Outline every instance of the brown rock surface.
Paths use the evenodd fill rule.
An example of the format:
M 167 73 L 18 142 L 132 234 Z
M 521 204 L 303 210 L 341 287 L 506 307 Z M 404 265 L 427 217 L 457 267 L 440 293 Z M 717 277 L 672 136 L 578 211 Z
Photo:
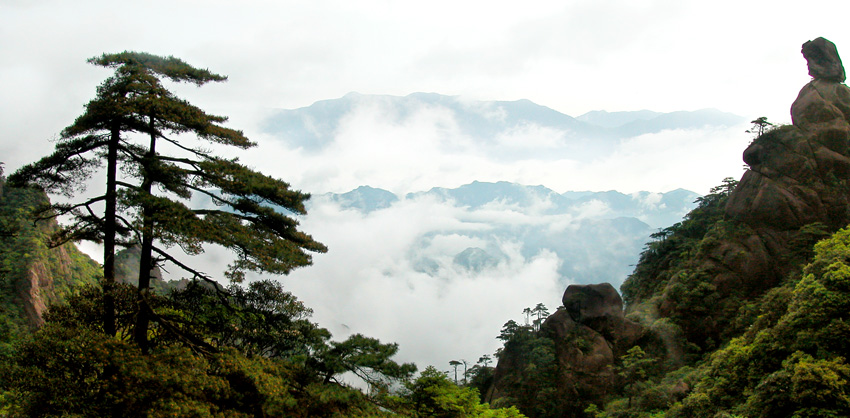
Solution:
M 744 160 L 749 166 L 738 187 L 731 194 L 726 210 L 728 216 L 749 226 L 762 238 L 798 230 L 805 225 L 821 222 L 836 230 L 850 223 L 850 189 L 847 184 L 850 177 L 850 89 L 839 81 L 844 81 L 844 71 L 834 45 L 822 38 L 804 43 L 803 52 L 809 63 L 810 73 L 816 78 L 803 87 L 791 108 L 792 125 L 775 129 L 756 139 L 744 152 Z
M 802 47 L 802 53 L 806 59 L 809 71 L 809 75 L 817 79 L 822 79 L 837 82 L 845 82 L 845 72 L 836 48 L 834 44 L 824 38 L 820 37 L 817 39 L 804 43 Z
M 564 294 L 562 300 L 565 310 L 572 320 L 603 336 L 611 346 L 633 343 L 640 335 L 640 326 L 624 318 L 623 301 L 616 289 L 609 282 L 600 284 L 580 285 L 569 285 Z
M 562 298 L 563 305 L 573 320 L 582 323 L 586 321 L 602 318 L 623 318 L 623 305 L 622 300 L 614 287 L 609 283 L 603 283 L 599 284 L 579 285 L 569 285 Z
M 816 79 L 803 87 L 791 108 L 792 124 L 769 132 L 754 141 L 744 152 L 744 160 L 750 167 L 731 196 L 726 212 L 731 218 L 739 220 L 756 229 L 795 230 L 815 221 L 841 228 L 850 222 L 847 210 L 850 194 L 845 183 L 850 174 L 850 89 L 841 83 Z
M 5 264 L 3 296 L 7 303 L 15 304 L 21 310 L 19 315 L 17 309 L 9 311 L 5 320 L 20 325 L 32 327 L 40 326 L 43 322 L 42 316 L 51 303 L 61 303 L 73 290 L 74 286 L 97 283 L 96 268 L 93 261 L 81 254 L 71 242 L 54 248 L 48 248 L 47 237 L 56 232 L 59 226 L 55 220 L 43 220 L 36 222 L 26 216 L 33 209 L 48 202 L 47 196 L 42 193 L 27 189 L 12 188 L 5 185 L 5 179 L 0 175 L 0 224 L 4 229 L 0 235 L 0 248 L 3 256 L 0 260 Z
M 645 334 L 645 330 L 638 324 L 624 318 L 622 298 L 610 283 L 586 285 L 569 285 L 563 296 L 564 309 L 560 309 L 545 320 L 540 328 L 539 334 L 553 340 L 555 351 L 559 396 L 564 400 L 572 399 L 576 402 L 599 403 L 613 389 L 616 382 L 615 362 Z M 488 392 L 487 400 L 491 402 L 501 396 L 505 385 L 517 384 L 525 367 L 524 354 L 507 346 L 497 366 L 493 385 Z

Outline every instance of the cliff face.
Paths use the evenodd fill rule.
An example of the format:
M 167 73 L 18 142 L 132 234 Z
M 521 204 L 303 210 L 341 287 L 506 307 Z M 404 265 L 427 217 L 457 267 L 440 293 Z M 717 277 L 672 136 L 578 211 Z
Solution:
M 32 218 L 32 210 L 47 203 L 47 197 L 42 193 L 34 190 L 5 187 L 0 177 L 0 266 L 0 321 L 0 325 L 14 329 L 38 326 L 42 323 L 42 315 L 50 303 L 63 301 L 78 286 L 97 283 L 101 274 L 99 265 L 77 249 L 71 242 L 55 248 L 48 248 L 49 237 L 58 227 L 54 220 L 34 222 Z
M 26 322 L 34 326 L 42 325 L 42 316 L 51 301 L 55 301 L 60 298 L 57 294 L 57 282 L 71 275 L 70 269 L 71 260 L 66 248 L 60 247 L 52 250 L 52 259 L 41 257 L 33 259 L 30 266 L 22 280 L 17 283 L 17 298 L 24 312 Z

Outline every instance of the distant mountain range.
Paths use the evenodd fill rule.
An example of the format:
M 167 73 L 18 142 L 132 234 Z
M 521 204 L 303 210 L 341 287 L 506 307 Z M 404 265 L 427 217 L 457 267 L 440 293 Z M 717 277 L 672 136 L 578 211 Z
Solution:
M 664 193 L 639 192 L 634 194 L 626 194 L 615 191 L 594 192 L 586 191 L 570 191 L 560 194 L 541 185 L 529 186 L 506 182 L 480 182 L 475 182 L 452 189 L 436 187 L 424 192 L 409 193 L 402 198 L 409 200 L 429 196 L 445 202 L 475 210 L 489 204 L 497 204 L 503 207 L 510 207 L 520 210 L 527 210 L 536 205 L 542 205 L 539 214 L 554 215 L 575 213 L 596 203 L 600 204 L 594 213 L 586 213 L 583 217 L 594 218 L 609 218 L 626 217 L 635 218 L 653 228 L 663 228 L 681 220 L 684 215 L 694 207 L 694 200 L 701 195 L 691 191 L 679 189 Z M 339 194 L 329 193 L 325 195 L 345 209 L 354 209 L 366 213 L 387 208 L 402 199 L 390 191 L 368 186 L 361 186 L 351 191 Z
M 414 218 L 420 221 L 418 230 L 433 228 L 404 243 L 403 265 L 442 281 L 459 274 L 487 274 L 541 258 L 556 259 L 558 274 L 565 282 L 594 283 L 606 280 L 617 286 L 629 275 L 651 233 L 679 221 L 694 205 L 697 194 L 683 189 L 660 193 L 635 193 L 575 191 L 560 193 L 545 187 L 501 182 L 493 183 L 475 182 L 455 188 L 438 188 L 401 195 L 364 185 L 346 193 L 315 195 L 310 205 L 335 205 L 357 222 L 359 217 L 378 224 Z M 276 111 L 262 123 L 263 131 L 292 148 L 321 159 L 327 149 L 330 157 L 339 157 L 340 151 L 368 144 L 377 135 L 383 143 L 416 146 L 427 142 L 430 152 L 422 158 L 456 155 L 498 163 L 522 161 L 578 161 L 589 163 L 614 155 L 629 138 L 673 130 L 699 130 L 735 126 L 746 120 L 742 117 L 712 109 L 663 113 L 647 110 L 628 112 L 593 111 L 574 117 L 527 100 L 507 101 L 476 101 L 433 93 L 415 93 L 405 96 L 348 94 L 341 98 L 321 101 L 302 108 Z M 379 155 L 375 161 L 392 162 L 399 148 L 386 150 L 376 148 L 356 157 L 368 166 L 370 155 Z M 405 212 L 418 205 L 438 216 L 454 216 L 444 222 L 423 222 L 420 213 Z M 309 211 L 311 220 L 321 224 L 324 211 Z M 360 247 L 374 244 L 365 237 Z M 357 251 L 337 246 L 337 251 Z M 327 258 L 333 258 L 333 247 Z
M 586 157 L 596 155 L 594 151 L 601 152 L 610 151 L 610 145 L 621 139 L 673 129 L 695 129 L 717 126 L 730 126 L 744 122 L 744 117 L 712 109 L 663 113 L 645 110 L 626 112 L 591 111 L 576 118 L 527 100 L 507 101 L 474 101 L 433 93 L 414 93 L 407 96 L 373 95 L 350 93 L 341 98 L 319 101 L 307 107 L 277 111 L 264 121 L 262 129 L 294 147 L 315 151 L 331 143 L 344 124 L 347 116 L 358 110 L 371 109 L 380 112 L 381 119 L 391 123 L 402 123 L 423 110 L 438 111 L 452 115 L 452 122 L 461 134 L 479 141 L 491 142 L 500 136 L 532 127 L 549 130 L 563 138 L 566 151 Z
M 607 281 L 618 286 L 631 271 L 643 247 L 653 232 L 677 222 L 694 207 L 698 194 L 680 189 L 664 193 L 645 193 L 625 194 L 615 191 L 598 192 L 580 191 L 558 193 L 543 186 L 528 186 L 505 182 L 475 182 L 455 188 L 433 188 L 427 191 L 398 196 L 386 190 L 363 186 L 346 193 L 316 196 L 310 205 L 334 204 L 343 210 L 355 211 L 351 216 L 368 216 L 374 220 L 392 212 L 397 205 L 431 204 L 455 208 L 457 215 L 455 227 L 430 230 L 423 234 L 407 253 L 413 270 L 435 276 L 446 277 L 448 271 L 466 271 L 470 274 L 477 274 L 509 262 L 505 247 L 509 242 L 526 261 L 544 252 L 554 253 L 560 261 L 558 270 L 564 281 L 584 283 Z M 478 244 L 460 250 L 440 246 L 449 237 L 462 237 Z

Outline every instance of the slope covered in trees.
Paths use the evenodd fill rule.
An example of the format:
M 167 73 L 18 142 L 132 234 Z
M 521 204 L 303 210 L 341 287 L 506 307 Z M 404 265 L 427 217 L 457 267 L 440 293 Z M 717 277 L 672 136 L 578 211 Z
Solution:
M 35 221 L 30 215 L 32 211 L 46 204 L 48 200 L 44 193 L 34 190 L 8 187 L 2 175 L 2 166 L 0 166 L 0 348 L 5 353 L 11 341 L 42 323 L 42 315 L 49 304 L 61 302 L 68 298 L 78 286 L 96 283 L 100 278 L 99 266 L 70 243 L 51 248 L 51 235 L 57 231 L 56 221 L 46 220 Z
M 594 334 L 601 327 L 590 323 L 590 328 L 574 328 L 564 306 L 546 320 L 541 330 L 508 321 L 499 338 L 505 342 L 495 372 L 497 393 L 486 400 L 500 406 L 514 405 L 529 417 L 698 417 L 739 416 L 744 417 L 845 416 L 850 412 L 848 399 L 847 332 L 845 324 L 850 296 L 845 282 L 850 251 L 850 230 L 843 229 L 831 235 L 823 224 L 809 225 L 799 230 L 781 262 L 792 263 L 797 268 L 761 294 L 718 289 L 711 281 L 713 276 L 701 269 L 707 250 L 748 230 L 725 218 L 723 211 L 738 183 L 729 179 L 699 200 L 699 206 L 681 222 L 656 233 L 641 255 L 641 260 L 622 288 L 626 318 L 640 325 L 639 337 L 624 345 L 622 337 L 610 340 L 611 353 L 599 358 Z M 589 373 L 599 360 L 608 374 Z M 618 328 L 616 332 L 628 333 L 628 326 Z M 561 329 L 573 329 L 565 338 Z
M 848 304 L 847 267 L 850 214 L 850 89 L 844 85 L 844 71 L 833 44 L 821 38 L 805 43 L 803 49 L 813 80 L 802 89 L 792 108 L 793 125 L 771 127 L 762 117 L 753 121 L 755 138 L 743 154 L 749 168 L 739 183 L 729 179 L 706 195 L 684 221 L 655 233 L 635 269 L 622 286 L 625 309 L 618 297 L 602 303 L 588 291 L 570 286 L 564 296 L 565 308 L 548 318 L 542 329 L 582 329 L 568 326 L 573 320 L 600 334 L 612 334 L 607 349 L 582 335 L 566 339 L 542 331 L 533 337 L 549 340 L 557 354 L 552 362 L 537 363 L 527 350 L 511 350 L 512 340 L 507 342 L 496 371 L 495 387 L 508 394 L 530 373 L 552 367 L 555 378 L 544 390 L 557 390 L 590 384 L 591 389 L 566 395 L 557 410 L 519 409 L 530 416 L 609 417 L 834 417 L 849 415 L 847 321 Z M 576 370 L 586 370 L 596 361 L 599 373 L 571 378 Z M 625 313 L 624 323 L 613 320 Z

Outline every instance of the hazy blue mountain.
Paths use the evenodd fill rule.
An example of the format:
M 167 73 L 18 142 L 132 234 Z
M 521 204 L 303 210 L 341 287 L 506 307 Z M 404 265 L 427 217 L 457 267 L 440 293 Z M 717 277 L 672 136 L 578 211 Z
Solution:
M 742 122 L 746 119 L 740 116 L 724 112 L 714 109 L 704 109 L 695 111 L 679 111 L 660 114 L 654 118 L 643 120 L 637 120 L 624 124 L 614 129 L 618 137 L 632 137 L 644 134 L 653 133 L 669 129 L 693 129 L 702 128 L 710 126 L 731 126 Z
M 682 217 L 694 207 L 694 202 L 699 194 L 683 189 L 677 189 L 664 193 L 651 193 L 645 191 L 627 195 L 616 191 L 594 192 L 569 192 L 562 194 L 566 198 L 572 198 L 572 205 L 590 205 L 594 202 L 604 203 L 609 217 L 636 217 L 656 228 L 662 228 L 680 221 Z
M 584 191 L 568 191 L 561 194 L 565 197 L 571 200 L 575 200 L 583 198 L 587 196 L 592 195 L 598 192 Z
M 616 191 L 593 192 L 589 191 L 570 191 L 560 194 L 542 185 L 529 186 L 508 182 L 475 182 L 454 188 L 436 187 L 424 192 L 408 193 L 403 199 L 411 200 L 426 196 L 461 207 L 467 207 L 471 210 L 479 209 L 484 206 L 524 209 L 533 209 L 542 214 L 552 215 L 573 213 L 596 207 L 597 217 L 612 218 L 622 217 L 639 219 L 654 228 L 663 228 L 680 221 L 683 216 L 695 206 L 694 200 L 701 195 L 691 191 L 679 189 L 664 193 L 652 193 L 644 191 L 632 194 L 626 194 Z M 345 209 L 356 209 L 366 213 L 389 207 L 401 199 L 390 191 L 368 186 L 361 186 L 356 189 L 342 194 L 325 194 Z
M 477 247 L 470 247 L 459 253 L 453 258 L 454 264 L 458 265 L 468 270 L 472 271 L 479 272 L 487 268 L 495 267 L 500 262 L 500 258 L 489 253 L 485 250 Z
M 354 208 L 366 213 L 389 207 L 394 203 L 399 200 L 397 196 L 391 192 L 381 189 L 375 188 L 368 186 L 361 186 L 347 193 L 339 194 L 328 194 L 330 198 L 345 208 Z
M 608 281 L 618 286 L 630 273 L 650 235 L 659 229 L 676 223 L 695 206 L 696 193 L 681 189 L 663 193 L 642 192 L 630 194 L 613 191 L 594 192 L 586 191 L 558 193 L 543 186 L 528 186 L 506 182 L 475 182 L 455 188 L 433 188 L 427 191 L 409 194 L 400 198 L 388 191 L 364 186 L 344 194 L 328 194 L 312 205 L 330 201 L 344 209 L 354 209 L 375 219 L 380 219 L 384 211 L 392 211 L 395 204 L 404 201 L 404 205 L 444 205 L 443 213 L 457 213 L 453 227 L 434 228 L 422 234 L 407 252 L 409 264 L 414 271 L 436 277 L 444 277 L 451 271 L 480 274 L 509 265 L 512 257 L 522 256 L 526 261 L 543 254 L 554 254 L 559 259 L 558 272 L 564 279 L 581 283 Z M 474 246 L 452 247 L 445 243 L 459 240 L 478 243 Z M 389 214 L 387 219 L 399 219 Z
M 334 142 L 347 118 L 359 111 L 376 111 L 383 123 L 402 124 L 423 111 L 437 111 L 450 114 L 452 118 L 451 126 L 441 127 L 474 140 L 483 145 L 499 144 L 499 139 L 532 129 L 543 129 L 558 144 L 557 148 L 542 149 L 514 144 L 510 151 L 501 153 L 494 146 L 486 149 L 502 158 L 524 158 L 528 156 L 581 159 L 596 158 L 612 152 L 620 139 L 672 129 L 693 129 L 714 126 L 727 126 L 742 122 L 745 118 L 711 109 L 662 113 L 645 110 L 630 112 L 593 111 L 576 118 L 527 100 L 507 101 L 474 101 L 433 93 L 414 93 L 407 96 L 373 95 L 350 93 L 341 98 L 319 101 L 307 107 L 277 110 L 262 123 L 261 129 L 293 147 L 315 152 Z
M 424 108 L 446 109 L 453 113 L 457 124 L 463 134 L 482 140 L 489 141 L 502 132 L 529 125 L 553 128 L 567 132 L 576 137 L 605 135 L 604 130 L 528 100 L 478 102 L 462 101 L 456 97 L 429 93 L 414 93 L 404 97 L 384 95 L 365 95 L 357 93 L 349 93 L 341 98 L 319 101 L 305 108 L 279 110 L 263 122 L 262 129 L 266 132 L 272 134 L 294 147 L 302 147 L 308 150 L 317 150 L 332 142 L 342 119 L 358 107 L 377 107 L 383 110 L 382 115 L 385 121 L 400 123 L 412 116 L 416 112 Z
M 426 192 L 409 193 L 405 198 L 412 199 L 426 195 L 433 196 L 443 200 L 453 200 L 459 206 L 468 206 L 474 209 L 489 203 L 496 203 L 510 205 L 516 205 L 520 207 L 528 207 L 536 204 L 542 200 L 547 201 L 558 207 L 568 204 L 569 200 L 554 191 L 543 186 L 527 186 L 503 181 L 494 183 L 473 181 L 475 182 L 452 189 L 436 187 Z
M 607 129 L 616 128 L 629 123 L 641 120 L 647 120 L 655 118 L 663 113 L 646 110 L 632 111 L 609 112 L 602 110 L 588 112 L 576 118 L 576 119 L 590 124 L 602 127 Z
M 415 110 L 424 105 L 447 108 L 454 112 L 457 122 L 462 129 L 464 133 L 478 137 L 491 137 L 507 129 L 529 124 L 555 128 L 580 134 L 590 134 L 600 132 L 598 128 L 579 121 L 572 117 L 525 99 L 514 101 L 464 101 L 452 96 L 447 96 L 434 93 L 414 93 L 404 97 L 382 96 L 385 100 L 390 100 L 397 106 L 408 111 Z M 405 113 L 399 113 L 400 118 L 408 115 Z

